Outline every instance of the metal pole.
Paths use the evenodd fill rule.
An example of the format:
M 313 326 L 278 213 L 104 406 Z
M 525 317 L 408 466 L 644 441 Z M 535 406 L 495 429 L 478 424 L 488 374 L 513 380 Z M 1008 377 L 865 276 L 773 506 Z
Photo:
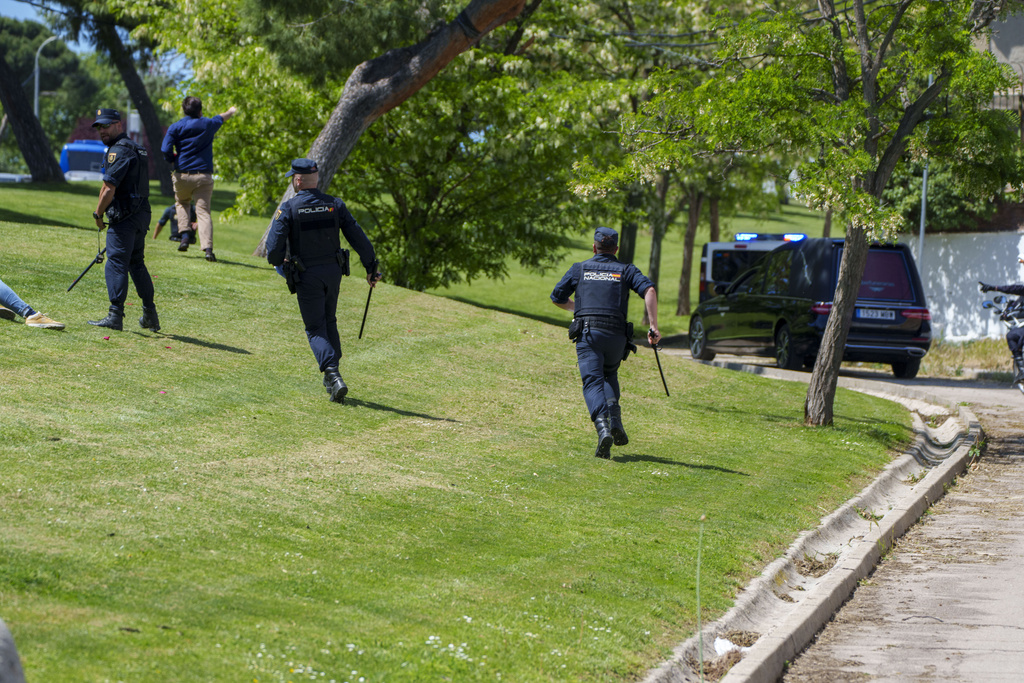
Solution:
M 34 115 L 38 120 L 39 114 L 39 59 L 40 53 L 44 46 L 58 38 L 57 36 L 51 36 L 40 45 L 35 54 L 34 71 L 34 77 L 35 81 L 34 88 Z
M 927 198 L 927 191 L 929 160 L 926 158 L 922 181 L 922 195 L 917 259 L 917 267 L 920 272 L 922 268 L 926 214 Z M 929 74 L 928 83 L 930 87 L 933 83 L 933 75 Z

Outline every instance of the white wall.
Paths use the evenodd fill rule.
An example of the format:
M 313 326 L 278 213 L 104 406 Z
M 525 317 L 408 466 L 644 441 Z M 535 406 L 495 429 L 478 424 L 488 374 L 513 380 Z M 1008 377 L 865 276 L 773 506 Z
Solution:
M 1024 281 L 1024 267 L 1017 263 L 1018 257 L 1024 257 L 1024 232 L 932 234 L 925 233 L 923 259 L 918 252 L 918 236 L 903 235 L 899 241 L 911 247 L 920 272 L 932 318 L 933 338 L 957 342 L 986 338 L 1002 338 L 1006 328 L 991 311 L 981 308 L 981 302 L 999 294 L 994 292 L 983 294 L 978 289 L 978 280 L 991 284 L 1004 284 Z

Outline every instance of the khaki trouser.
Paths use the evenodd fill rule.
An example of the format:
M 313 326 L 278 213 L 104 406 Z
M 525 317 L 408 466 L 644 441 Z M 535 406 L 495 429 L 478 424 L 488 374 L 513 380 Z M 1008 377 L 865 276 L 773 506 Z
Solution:
M 173 186 L 176 202 L 176 215 L 179 234 L 185 234 L 184 239 L 189 239 L 189 234 L 192 230 L 190 219 L 190 202 L 195 202 L 199 242 L 202 249 L 212 249 L 212 236 L 213 228 L 210 207 L 214 182 L 212 174 L 208 173 L 183 173 L 175 171 L 172 175 Z

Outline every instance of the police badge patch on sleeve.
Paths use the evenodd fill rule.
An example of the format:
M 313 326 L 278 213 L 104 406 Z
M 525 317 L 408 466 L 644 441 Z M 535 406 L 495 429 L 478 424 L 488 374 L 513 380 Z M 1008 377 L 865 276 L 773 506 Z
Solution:
M 110 152 L 107 156 L 107 163 L 110 164 L 114 163 L 116 159 L 116 152 Z
M 274 220 L 278 219 L 281 215 L 282 213 L 281 209 L 278 209 L 277 213 L 275 215 Z

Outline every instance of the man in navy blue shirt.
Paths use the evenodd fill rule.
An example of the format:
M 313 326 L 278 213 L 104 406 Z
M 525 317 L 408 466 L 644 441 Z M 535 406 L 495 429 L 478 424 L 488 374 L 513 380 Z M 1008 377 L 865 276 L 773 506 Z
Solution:
M 618 234 L 608 227 L 600 227 L 595 231 L 593 248 L 594 258 L 574 264 L 555 287 L 550 298 L 555 305 L 575 314 L 569 337 L 575 342 L 585 402 L 598 434 L 596 457 L 609 459 L 611 445 L 627 445 L 628 439 L 621 420 L 620 393 L 617 370 L 627 353 L 627 344 L 631 344 L 631 326 L 628 322 L 628 298 L 631 290 L 643 297 L 650 326 L 647 339 L 652 346 L 660 340 L 657 322 L 657 294 L 652 283 L 636 266 L 617 261 Z
M 185 116 L 170 126 L 162 142 L 161 151 L 174 170 L 172 178 L 176 202 L 176 209 L 179 233 L 183 235 L 178 250 L 186 252 L 191 241 L 191 224 L 189 220 L 189 202 L 195 202 L 200 247 L 205 251 L 207 261 L 216 261 L 212 246 L 212 235 L 213 229 L 210 209 L 213 187 L 213 154 L 212 145 L 215 135 L 225 121 L 231 118 L 238 110 L 233 106 L 223 113 L 210 118 L 203 117 L 201 99 L 189 95 L 183 100 L 182 109 Z
M 373 246 L 343 202 L 318 190 L 318 167 L 313 159 L 300 158 L 292 161 L 290 171 L 285 175 L 291 177 L 295 196 L 281 204 L 274 217 L 266 244 L 268 262 L 272 265 L 286 268 L 290 290 L 296 294 L 308 341 L 323 375 L 323 382 L 331 401 L 343 403 L 348 388 L 340 376 L 338 366 L 342 354 L 336 314 L 342 276 L 348 274 L 348 250 L 341 250 L 341 233 L 357 253 L 367 273 L 367 282 L 371 288 L 381 279 Z

